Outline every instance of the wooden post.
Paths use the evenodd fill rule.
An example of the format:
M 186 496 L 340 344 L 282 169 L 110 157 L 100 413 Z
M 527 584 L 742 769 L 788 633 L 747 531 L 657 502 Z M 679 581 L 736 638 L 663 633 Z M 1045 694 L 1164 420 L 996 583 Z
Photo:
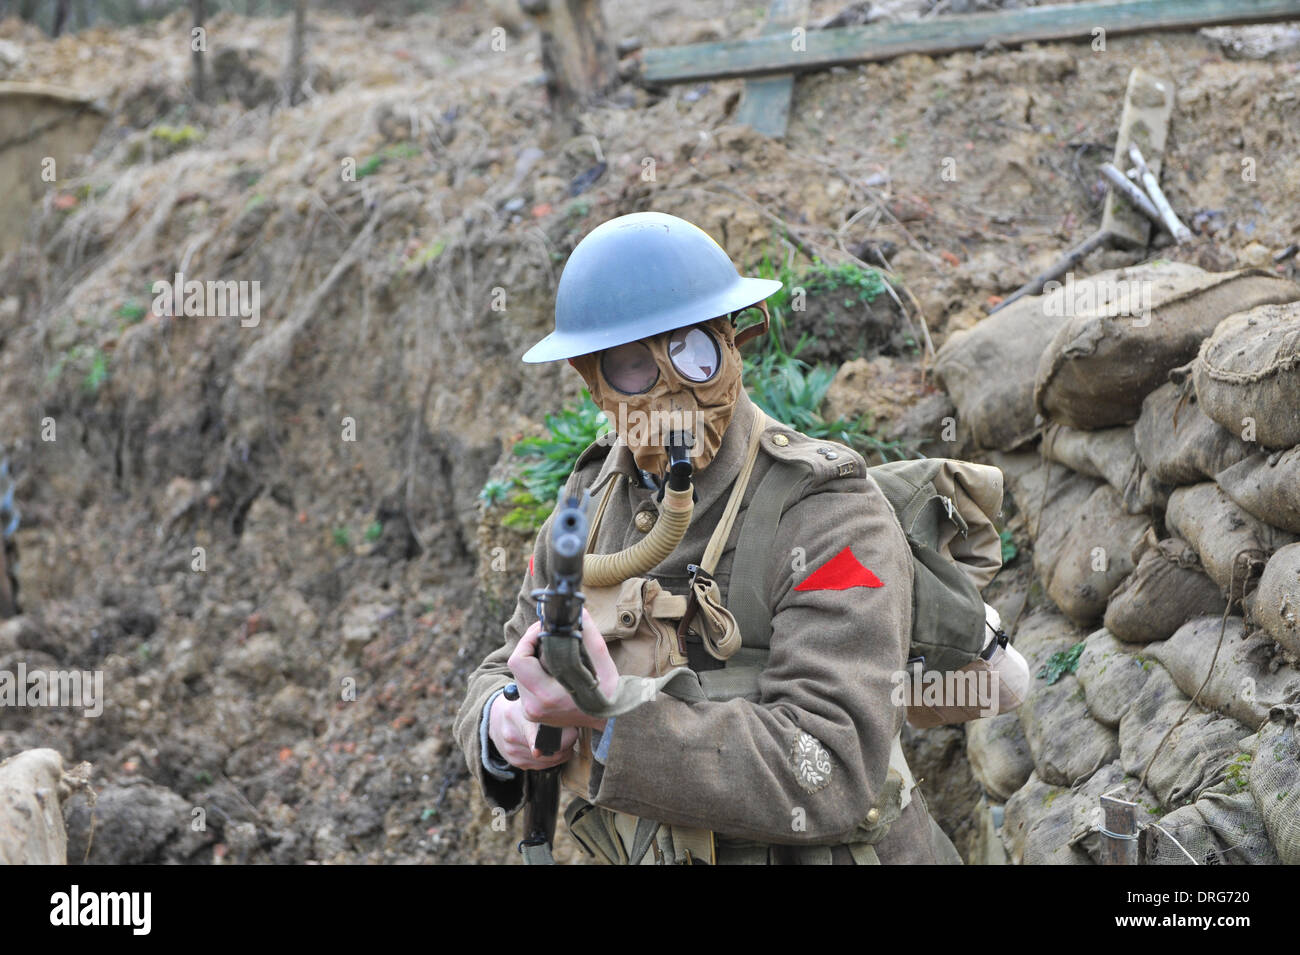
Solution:
M 1105 830 L 1102 834 L 1102 865 L 1136 865 L 1138 861 L 1138 849 L 1136 819 L 1136 804 L 1107 795 L 1103 795 L 1100 800 L 1104 816 L 1104 826 Z
M 1153 173 L 1159 175 L 1174 99 L 1174 88 L 1171 82 L 1135 67 L 1130 73 L 1115 148 L 1113 164 L 1122 170 L 1128 167 L 1130 145 L 1137 145 L 1147 157 Z M 1106 198 L 1101 228 L 1114 236 L 1117 244 L 1126 248 L 1141 248 L 1147 246 L 1152 222 L 1113 191 L 1109 191 Z
M 735 119 L 738 124 L 749 125 L 757 131 L 772 138 L 780 138 L 785 135 L 794 82 L 793 73 L 746 80 L 742 98 Z M 793 29 L 805 27 L 810 0 L 772 0 L 762 35 L 781 34 L 791 37 Z
M 190 41 L 192 49 L 192 83 L 195 100 L 201 101 L 205 100 L 206 89 L 203 58 L 204 50 L 195 47 L 192 31 Z M 191 8 L 193 16 L 193 27 L 200 29 L 204 28 L 205 12 L 205 0 L 191 0 Z M 202 45 L 206 46 L 206 37 Z
M 566 112 L 589 102 L 611 89 L 617 81 L 617 61 L 613 45 L 609 42 L 608 33 L 599 0 L 519 0 L 520 6 L 538 25 L 541 42 L 541 61 L 546 73 L 548 98 L 554 111 Z
M 4 539 L 0 536 L 0 619 L 11 617 L 16 613 L 16 607 L 8 573 Z
M 286 99 L 290 106 L 295 106 L 302 100 L 303 72 L 303 64 L 305 45 L 305 25 L 307 0 L 295 0 L 288 65 L 286 71 Z

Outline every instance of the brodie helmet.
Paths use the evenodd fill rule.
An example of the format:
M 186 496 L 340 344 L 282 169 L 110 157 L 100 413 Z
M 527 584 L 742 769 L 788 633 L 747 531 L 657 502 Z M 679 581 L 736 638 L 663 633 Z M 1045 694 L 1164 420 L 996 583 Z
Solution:
M 523 362 L 536 363 L 577 357 L 742 310 L 765 300 L 783 285 L 779 281 L 741 276 L 724 250 L 704 231 L 680 218 L 659 212 L 642 212 L 615 218 L 599 226 L 580 241 L 565 265 L 557 289 L 554 331 L 523 354 Z

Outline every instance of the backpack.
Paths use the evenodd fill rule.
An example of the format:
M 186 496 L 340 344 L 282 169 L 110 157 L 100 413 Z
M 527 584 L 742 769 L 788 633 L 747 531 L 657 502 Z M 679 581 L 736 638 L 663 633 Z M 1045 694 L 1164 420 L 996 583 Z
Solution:
M 980 592 L 1001 567 L 1001 540 L 992 519 L 1001 509 L 1003 475 L 994 467 L 938 457 L 887 463 L 866 469 L 889 503 L 911 550 L 913 570 L 912 626 L 908 664 L 915 703 L 908 703 L 908 718 L 916 727 L 961 722 L 992 714 L 989 706 L 957 705 L 950 698 L 931 706 L 919 704 L 920 687 L 953 680 L 952 674 L 994 671 L 999 698 L 993 713 L 1018 707 L 1028 683 L 1028 667 L 1009 643 L 995 612 L 985 604 Z M 760 483 L 740 525 L 727 601 L 743 635 L 757 634 L 761 646 L 771 638 L 771 617 L 764 565 L 789 494 L 808 472 L 794 461 L 777 460 Z

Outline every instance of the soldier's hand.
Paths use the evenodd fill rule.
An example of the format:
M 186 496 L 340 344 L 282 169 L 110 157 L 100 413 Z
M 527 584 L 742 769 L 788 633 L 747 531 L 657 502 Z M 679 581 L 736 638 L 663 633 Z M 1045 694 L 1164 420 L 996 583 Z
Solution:
M 544 670 L 536 654 L 542 624 L 536 622 L 524 633 L 507 663 L 518 685 L 524 715 L 533 722 L 560 727 L 586 727 L 603 730 L 607 720 L 589 716 L 580 709 L 564 687 Z M 594 666 L 599 687 L 606 696 L 612 696 L 618 684 L 619 675 L 600 630 L 584 607 L 581 619 L 583 645 Z
M 537 770 L 550 768 L 565 762 L 573 756 L 578 736 L 576 728 L 567 727 L 562 730 L 560 749 L 554 754 L 546 757 L 533 747 L 540 724 L 530 720 L 524 715 L 522 699 L 508 700 L 503 696 L 498 696 L 493 702 L 489 715 L 489 737 L 503 758 L 511 765 L 523 770 Z

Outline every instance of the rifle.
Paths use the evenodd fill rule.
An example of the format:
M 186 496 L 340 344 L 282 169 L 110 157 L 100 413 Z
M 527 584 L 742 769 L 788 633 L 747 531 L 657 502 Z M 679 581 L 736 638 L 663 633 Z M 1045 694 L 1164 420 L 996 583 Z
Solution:
M 581 640 L 581 615 L 584 599 L 581 589 L 588 530 L 585 506 L 587 495 L 584 491 L 583 499 L 573 496 L 561 501 L 555 513 L 548 545 L 552 586 L 531 591 L 542 626 L 537 655 L 546 669 L 548 648 L 563 640 Z M 548 864 L 553 862 L 551 852 L 558 813 L 560 766 L 544 770 L 526 771 L 525 778 L 524 838 L 518 845 L 528 864 Z M 559 750 L 562 729 L 541 724 L 534 745 L 544 755 L 552 755 Z M 519 699 L 518 686 L 511 682 L 502 693 L 509 700 Z

